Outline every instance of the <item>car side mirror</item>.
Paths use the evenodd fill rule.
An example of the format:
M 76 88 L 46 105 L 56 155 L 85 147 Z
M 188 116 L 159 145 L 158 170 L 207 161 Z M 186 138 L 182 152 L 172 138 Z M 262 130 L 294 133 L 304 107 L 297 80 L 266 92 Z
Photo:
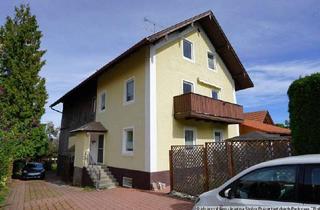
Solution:
M 229 188 L 225 190 L 224 193 L 224 197 L 228 199 L 231 199 L 232 198 L 232 194 L 231 191 L 232 193 L 231 188 Z

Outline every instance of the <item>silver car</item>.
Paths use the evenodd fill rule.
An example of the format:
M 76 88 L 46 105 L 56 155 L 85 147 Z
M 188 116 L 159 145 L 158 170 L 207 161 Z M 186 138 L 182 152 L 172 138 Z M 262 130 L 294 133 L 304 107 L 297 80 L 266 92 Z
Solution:
M 320 155 L 304 155 L 302 156 L 295 156 L 267 161 L 251 167 L 243 171 L 231 179 L 221 186 L 215 189 L 202 194 L 199 196 L 193 209 L 206 209 L 203 207 L 224 206 L 296 206 L 309 205 L 316 206 L 320 205 Z

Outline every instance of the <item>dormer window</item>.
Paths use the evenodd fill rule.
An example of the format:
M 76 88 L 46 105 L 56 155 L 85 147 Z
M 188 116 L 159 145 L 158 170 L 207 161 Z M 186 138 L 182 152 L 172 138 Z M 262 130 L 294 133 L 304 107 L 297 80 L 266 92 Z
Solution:
M 192 42 L 189 41 L 185 39 L 183 39 L 183 57 L 189 60 L 193 60 L 194 55 L 193 54 L 193 46 Z

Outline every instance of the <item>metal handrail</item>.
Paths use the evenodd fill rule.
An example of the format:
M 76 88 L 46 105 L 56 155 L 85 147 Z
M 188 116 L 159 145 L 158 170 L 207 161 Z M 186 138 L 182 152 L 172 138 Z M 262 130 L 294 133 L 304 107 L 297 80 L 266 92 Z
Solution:
M 96 180 L 96 181 L 95 185 L 96 189 L 100 189 L 99 188 L 101 177 L 101 171 L 97 168 L 93 166 L 98 165 L 97 163 L 90 154 L 90 152 L 87 153 L 88 168 L 91 168 L 91 171 L 93 171 L 93 174 Z

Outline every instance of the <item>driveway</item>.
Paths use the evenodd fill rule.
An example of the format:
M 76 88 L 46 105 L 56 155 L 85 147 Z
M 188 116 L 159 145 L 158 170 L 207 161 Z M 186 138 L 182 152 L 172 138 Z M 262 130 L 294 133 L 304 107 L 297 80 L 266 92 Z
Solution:
M 124 188 L 117 188 L 113 189 L 96 191 L 97 190 L 79 188 L 66 185 L 61 182 L 52 180 L 33 180 L 26 181 L 14 180 L 12 184 L 10 192 L 5 209 L 20 210 L 27 210 L 76 209 L 121 209 L 140 209 L 162 209 L 185 210 L 192 209 L 192 202 L 181 200 L 170 197 L 165 193 Z

